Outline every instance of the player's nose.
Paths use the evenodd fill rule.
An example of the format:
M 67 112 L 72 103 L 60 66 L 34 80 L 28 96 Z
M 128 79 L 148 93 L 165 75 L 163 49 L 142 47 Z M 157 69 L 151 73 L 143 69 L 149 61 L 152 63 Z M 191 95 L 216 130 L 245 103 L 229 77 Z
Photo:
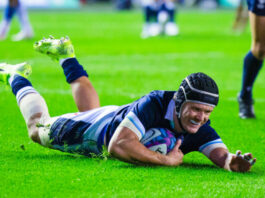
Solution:
M 196 117 L 197 121 L 202 122 L 205 120 L 205 116 L 203 112 L 198 112 L 196 115 Z

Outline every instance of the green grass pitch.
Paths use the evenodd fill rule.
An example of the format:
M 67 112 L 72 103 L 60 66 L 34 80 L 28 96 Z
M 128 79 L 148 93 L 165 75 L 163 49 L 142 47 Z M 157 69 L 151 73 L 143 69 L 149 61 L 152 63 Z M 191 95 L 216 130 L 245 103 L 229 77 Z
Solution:
M 47 57 L 33 51 L 32 46 L 34 41 L 40 39 L 44 36 L 52 35 L 59 37 L 66 35 L 70 36 L 75 47 L 77 57 L 88 72 L 93 83 L 99 94 L 102 105 L 120 105 L 128 103 L 153 90 L 176 90 L 184 77 L 192 72 L 205 72 L 214 78 L 219 85 L 220 93 L 220 103 L 211 116 L 212 125 L 217 131 L 231 152 L 235 153 L 239 148 L 244 152 L 252 152 L 257 158 L 257 162 L 251 172 L 245 174 L 228 172 L 218 168 L 200 153 L 195 152 L 185 155 L 183 165 L 175 168 L 163 167 L 141 167 L 128 164 L 112 159 L 105 160 L 97 159 L 91 159 L 81 156 L 72 155 L 44 148 L 34 143 L 28 138 L 26 128 L 15 99 L 9 88 L 0 87 L 0 197 L 153 197 L 265 197 L 265 191 L 264 159 L 265 153 L 265 113 L 264 109 L 265 103 L 265 72 L 261 72 L 256 82 L 254 91 L 257 120 L 242 120 L 238 118 L 238 109 L 236 97 L 241 85 L 242 65 L 243 58 L 250 47 L 250 33 L 249 28 L 241 35 L 234 34 L 231 30 L 234 15 L 233 11 L 221 11 L 204 13 L 200 11 L 180 11 L 178 21 L 180 29 L 180 34 L 177 38 L 161 37 L 143 40 L 139 37 L 142 25 L 142 16 L 140 11 L 124 12 L 107 11 L 101 12 L 94 11 L 70 12 L 52 12 L 32 11 L 29 15 L 35 31 L 35 40 L 25 41 L 15 43 L 8 40 L 0 42 L 0 62 L 8 62 L 12 64 L 27 61 L 33 66 L 33 72 L 30 78 L 34 86 L 45 98 L 52 116 L 77 111 L 71 95 L 70 87 L 66 82 L 61 68 Z M 12 34 L 18 32 L 18 23 L 14 22 L 11 29 Z

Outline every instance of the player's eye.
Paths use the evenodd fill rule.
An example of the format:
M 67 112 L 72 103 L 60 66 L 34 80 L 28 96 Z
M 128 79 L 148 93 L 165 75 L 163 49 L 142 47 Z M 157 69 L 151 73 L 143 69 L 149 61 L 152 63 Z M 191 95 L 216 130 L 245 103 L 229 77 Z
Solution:
M 213 111 L 207 110 L 205 111 L 204 111 L 206 115 L 211 115 L 209 114 Z
M 194 107 L 192 108 L 193 110 L 194 111 L 198 112 L 201 111 L 201 109 L 197 107 Z

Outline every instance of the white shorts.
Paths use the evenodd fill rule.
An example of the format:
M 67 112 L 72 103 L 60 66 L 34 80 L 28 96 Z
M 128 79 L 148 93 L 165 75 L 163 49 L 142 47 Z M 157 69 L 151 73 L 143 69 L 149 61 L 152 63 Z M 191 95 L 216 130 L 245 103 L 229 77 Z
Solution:
M 75 153 L 89 156 L 91 153 L 96 154 L 100 154 L 102 151 L 104 146 L 105 136 L 109 122 L 113 119 L 114 114 L 119 107 L 117 106 L 106 106 L 83 112 L 71 113 L 62 115 L 57 117 L 44 116 L 40 119 L 39 134 L 40 139 L 43 146 L 58 150 L 60 150 L 64 152 Z

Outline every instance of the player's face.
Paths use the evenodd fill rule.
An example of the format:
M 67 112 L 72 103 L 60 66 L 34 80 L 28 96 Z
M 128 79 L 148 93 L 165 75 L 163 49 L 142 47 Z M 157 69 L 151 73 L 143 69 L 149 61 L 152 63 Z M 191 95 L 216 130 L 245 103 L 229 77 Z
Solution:
M 189 133 L 196 133 L 202 125 L 206 123 L 208 120 L 210 115 L 213 110 L 213 107 L 208 105 L 201 104 L 192 102 L 188 102 L 183 105 L 183 106 L 181 114 L 181 122 L 185 131 L 186 131 Z

